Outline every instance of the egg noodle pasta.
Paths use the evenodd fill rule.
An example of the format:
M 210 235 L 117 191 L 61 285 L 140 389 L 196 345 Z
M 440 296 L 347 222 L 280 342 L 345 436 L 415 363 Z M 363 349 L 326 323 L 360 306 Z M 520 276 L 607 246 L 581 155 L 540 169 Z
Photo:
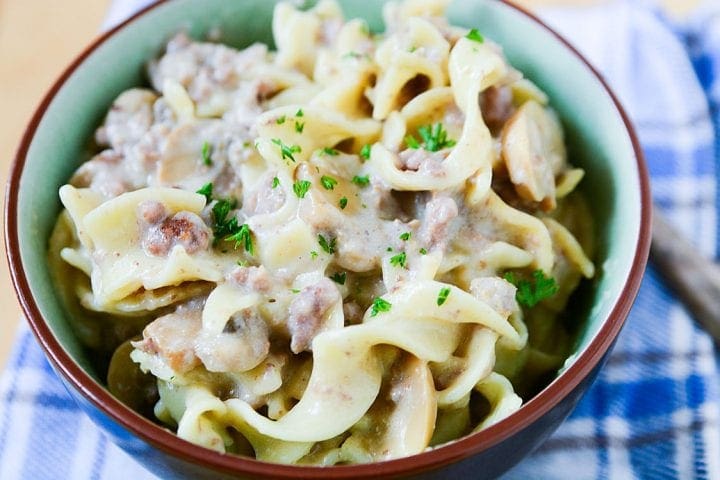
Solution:
M 181 32 L 170 41 L 164 54 L 148 64 L 151 89 L 134 88 L 119 95 L 96 134 L 99 154 L 81 165 L 59 194 L 64 207 L 50 241 L 50 260 L 62 290 L 73 299 L 73 321 L 79 337 L 108 369 L 108 388 L 127 404 L 176 431 L 178 436 L 211 449 L 279 463 L 326 466 L 379 461 L 415 454 L 482 430 L 514 413 L 559 370 L 571 350 L 575 320 L 566 306 L 582 278 L 594 277 L 592 222 L 582 194 L 575 190 L 585 172 L 569 163 L 561 124 L 544 93 L 509 64 L 500 47 L 476 30 L 451 26 L 443 15 L 448 1 L 408 0 L 384 5 L 385 34 L 372 33 L 363 19 L 345 20 L 335 0 L 322 0 L 306 11 L 284 2 L 276 5 L 272 26 L 277 52 L 257 43 L 240 51 L 218 43 L 194 41 Z

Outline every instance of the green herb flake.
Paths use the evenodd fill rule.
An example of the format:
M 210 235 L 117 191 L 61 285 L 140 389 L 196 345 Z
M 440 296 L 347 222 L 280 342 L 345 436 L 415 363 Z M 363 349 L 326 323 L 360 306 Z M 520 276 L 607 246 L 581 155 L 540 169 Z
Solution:
M 411 232 L 403 232 L 399 237 L 400 239 L 404 241 L 408 241 L 411 237 Z
M 338 184 L 337 180 L 332 177 L 328 176 L 322 176 L 321 179 L 321 183 L 323 187 L 327 190 L 334 190 L 334 187 Z
M 275 138 L 270 141 L 279 147 L 281 152 L 281 156 L 283 160 L 288 159 L 295 163 L 294 153 L 301 153 L 301 147 L 298 145 L 287 145 L 283 143 L 281 139 Z
M 280 181 L 278 177 L 276 176 L 275 176 L 272 181 L 272 189 L 274 189 L 276 188 L 280 185 Z
M 343 210 L 345 209 L 348 203 L 348 200 L 344 195 L 341 199 L 340 197 L 339 204 L 340 208 Z
M 476 29 L 474 28 L 470 30 L 470 31 L 466 36 L 468 39 L 479 43 L 483 43 L 484 39 L 483 35 Z
M 387 247 L 386 251 L 388 252 L 392 252 L 393 250 L 393 248 L 391 247 Z
M 361 187 L 365 187 L 369 185 L 370 182 L 369 175 L 361 176 L 357 176 L 357 175 L 353 177 L 352 182 L 353 183 Z
M 247 260 L 240 259 L 238 260 L 237 260 L 236 264 L 241 267 L 247 267 L 249 263 Z
M 392 304 L 385 300 L 380 297 L 376 297 L 373 302 L 371 312 L 371 317 L 375 317 L 380 313 L 384 313 L 390 311 Z
M 242 245 L 247 253 L 254 256 L 254 249 L 251 231 L 247 224 L 242 224 L 237 232 L 233 234 L 226 237 L 224 241 L 234 241 L 235 243 L 234 248 L 237 249 Z
M 304 122 L 300 122 L 296 120 L 295 123 L 295 131 L 298 133 L 303 133 L 304 128 L 305 124 Z
M 346 281 L 347 273 L 345 272 L 335 272 L 330 278 L 336 283 L 340 285 L 344 285 Z
M 195 192 L 197 193 L 205 196 L 206 200 L 206 204 L 208 204 L 212 201 L 213 189 L 213 184 L 214 183 L 210 182 L 204 185 L 198 190 Z
M 228 218 L 228 216 L 235 207 L 237 202 L 234 200 L 220 199 L 216 201 L 211 210 L 213 218 L 213 225 L 212 227 L 214 235 L 213 244 L 215 245 L 219 240 L 236 234 L 241 228 L 236 217 L 234 216 Z
M 326 147 L 322 149 L 322 153 L 331 156 L 335 156 L 339 155 L 339 151 L 333 148 L 327 147 Z
M 370 144 L 366 144 L 361 148 L 360 153 L 360 157 L 365 160 L 369 160 L 370 159 L 371 151 L 371 146 Z
M 346 53 L 340 58 L 344 59 L 348 58 L 355 59 L 359 59 L 362 57 L 361 56 L 358 52 L 352 51 L 350 51 Z
M 447 133 L 441 122 L 434 125 L 427 125 L 419 127 L 418 132 L 424 142 L 420 143 L 413 135 L 409 135 L 404 139 L 409 148 L 416 149 L 422 148 L 431 152 L 436 152 L 445 148 L 449 148 L 456 145 L 456 141 L 447 138 Z
M 276 119 L 276 123 L 279 125 L 280 125 L 284 124 L 286 120 L 286 116 L 284 114 Z
M 298 109 L 295 115 L 297 117 L 302 117 L 304 116 L 304 112 L 302 108 Z
M 546 277 L 543 271 L 538 269 L 532 273 L 533 280 L 521 279 L 516 276 L 513 272 L 507 272 L 504 276 L 505 280 L 517 287 L 516 298 L 519 304 L 529 308 L 533 307 L 539 302 L 552 296 L 557 292 L 559 288 L 554 278 L 550 277 Z
M 311 182 L 306 180 L 300 180 L 293 183 L 293 190 L 297 197 L 301 199 L 305 197 L 311 186 Z
M 418 149 L 422 146 L 420 144 L 415 137 L 411 135 L 407 135 L 404 140 L 408 148 L 414 149 Z
M 419 251 L 419 252 L 421 255 L 425 255 L 429 252 L 424 248 L 420 248 Z
M 335 251 L 336 243 L 336 238 L 332 238 L 329 242 L 322 234 L 318 234 L 318 242 L 322 249 L 327 253 L 332 255 Z
M 317 258 L 318 254 L 318 252 L 316 251 L 311 251 L 310 253 L 311 259 L 313 259 Z
M 292 288 L 294 289 L 291 289 L 291 291 L 293 294 L 297 294 L 301 292 L 300 291 L 299 289 Z
M 203 164 L 207 166 L 211 166 L 212 164 L 211 153 L 212 155 L 212 148 L 209 142 L 205 141 L 202 146 L 201 152 Z
M 407 258 L 405 251 L 400 253 L 390 258 L 390 264 L 397 267 L 406 268 L 406 264 Z
M 449 287 L 444 287 L 440 289 L 440 290 L 437 297 L 437 304 L 438 306 L 442 306 L 446 301 L 451 291 Z

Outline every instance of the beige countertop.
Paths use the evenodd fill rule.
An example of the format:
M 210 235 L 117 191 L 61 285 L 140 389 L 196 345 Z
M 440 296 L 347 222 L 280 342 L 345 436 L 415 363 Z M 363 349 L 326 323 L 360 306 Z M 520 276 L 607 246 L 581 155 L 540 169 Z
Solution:
M 0 118 L 0 182 L 4 187 L 15 150 L 27 122 L 42 96 L 62 70 L 96 35 L 109 0 L 74 0 L 52 1 L 0 0 L 0 104 L 4 113 Z M 5 364 L 20 316 L 20 309 L 11 284 L 6 263 L 3 259 L 0 263 L 0 306 L 2 310 L 0 321 L 0 369 Z M 557 5 L 585 5 L 599 3 L 604 0 L 517 0 L 530 8 L 548 4 Z M 669 10 L 677 15 L 688 11 L 698 4 L 700 0 L 664 0 Z M 4 259 L 4 243 L 0 248 Z
M 0 118 L 0 180 L 4 188 L 17 144 L 32 113 L 46 91 L 65 66 L 85 47 L 96 34 L 108 4 L 108 0 L 75 0 L 51 1 L 0 0 L 0 105 L 4 113 Z M 0 308 L 2 312 L 0 319 L 0 367 L 4 365 L 12 344 L 20 317 L 20 309 L 11 284 L 5 258 L 4 242 L 0 248 L 3 259 L 0 263 Z M 4 211 L 4 193 L 2 202 Z

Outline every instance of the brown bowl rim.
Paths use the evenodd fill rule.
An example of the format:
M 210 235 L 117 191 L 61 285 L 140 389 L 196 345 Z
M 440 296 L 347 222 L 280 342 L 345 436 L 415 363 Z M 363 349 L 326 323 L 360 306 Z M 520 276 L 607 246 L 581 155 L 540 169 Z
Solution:
M 336 479 L 406 475 L 435 469 L 471 456 L 498 444 L 528 426 L 556 406 L 590 373 L 610 347 L 623 325 L 638 292 L 649 253 L 651 220 L 651 199 L 648 173 L 640 143 L 631 121 L 605 79 L 568 41 L 533 14 L 509 0 L 499 0 L 532 20 L 557 39 L 593 73 L 613 102 L 624 123 L 635 153 L 640 184 L 641 222 L 633 262 L 617 303 L 595 337 L 569 368 L 517 412 L 482 432 L 414 456 L 368 464 L 330 467 L 316 467 L 273 464 L 243 457 L 218 453 L 193 444 L 142 417 L 115 399 L 107 390 L 97 383 L 71 358 L 51 332 L 34 300 L 22 265 L 17 224 L 18 190 L 29 146 L 45 112 L 57 93 L 84 60 L 109 38 L 136 20 L 169 0 L 158 0 L 101 35 L 76 57 L 50 88 L 34 113 L 23 135 L 12 165 L 6 191 L 5 215 L 5 233 L 6 253 L 16 293 L 33 332 L 55 368 L 96 408 L 145 442 L 170 455 L 203 467 L 230 474 L 244 474 L 291 479 L 313 478 Z

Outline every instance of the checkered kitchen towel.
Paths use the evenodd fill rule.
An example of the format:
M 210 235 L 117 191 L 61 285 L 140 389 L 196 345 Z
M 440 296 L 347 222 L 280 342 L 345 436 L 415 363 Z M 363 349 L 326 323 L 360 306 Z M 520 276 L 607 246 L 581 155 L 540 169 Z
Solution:
M 575 479 L 594 478 L 720 478 L 720 360 L 711 340 L 694 323 L 655 270 L 650 266 L 633 310 L 605 369 L 571 416 L 541 448 L 505 476 L 512 479 L 540 478 Z M 650 166 L 655 201 L 707 258 L 718 257 L 718 225 L 720 157 L 720 7 L 716 0 L 686 25 L 673 25 L 648 4 L 629 0 L 591 9 L 544 11 L 543 16 L 581 48 L 608 78 L 635 122 Z M 107 440 L 75 406 L 55 376 L 26 327 L 20 329 L 14 354 L 0 382 L 0 479 L 149 479 L 154 477 Z M 113 24 L 147 0 L 115 0 L 106 26 Z

